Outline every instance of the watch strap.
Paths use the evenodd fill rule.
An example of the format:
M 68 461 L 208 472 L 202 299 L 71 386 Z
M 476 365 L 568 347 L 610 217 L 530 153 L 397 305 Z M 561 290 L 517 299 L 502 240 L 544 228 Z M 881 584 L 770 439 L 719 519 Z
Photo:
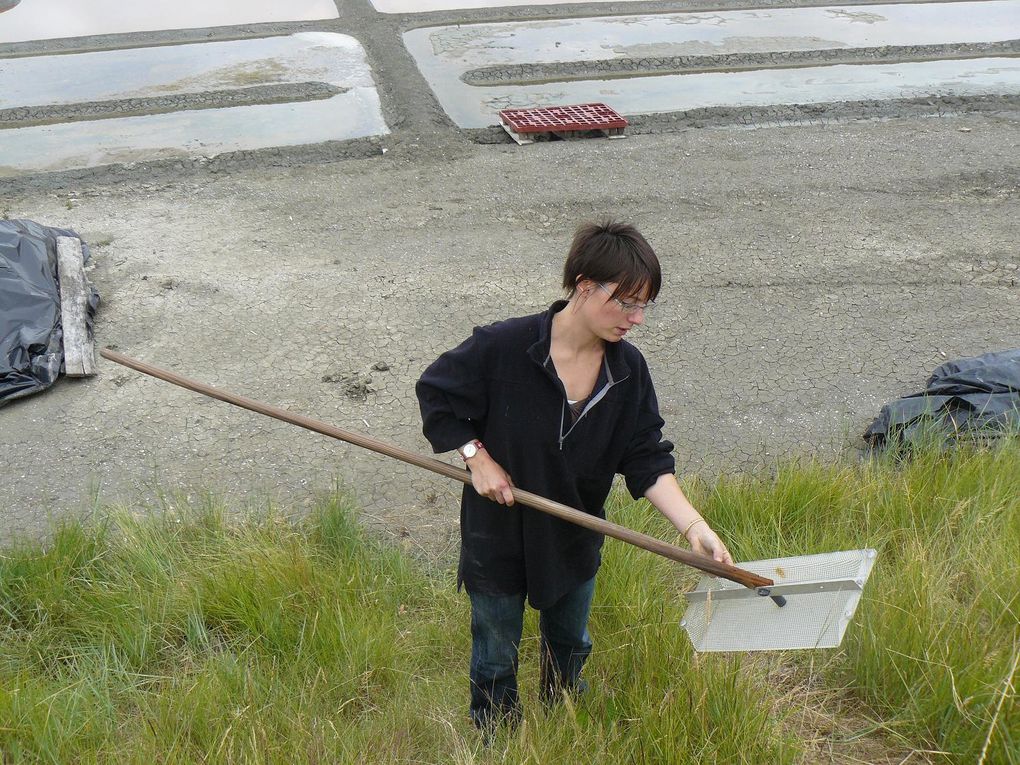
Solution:
M 473 439 L 465 444 L 457 450 L 460 455 L 465 461 L 476 455 L 477 452 L 485 448 L 481 441 L 477 439 Z

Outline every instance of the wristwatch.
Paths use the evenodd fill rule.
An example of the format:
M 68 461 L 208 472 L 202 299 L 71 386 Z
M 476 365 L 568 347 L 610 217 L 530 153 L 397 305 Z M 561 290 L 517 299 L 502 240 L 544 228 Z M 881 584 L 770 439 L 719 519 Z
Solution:
M 465 444 L 457 450 L 465 461 L 475 456 L 479 450 L 484 449 L 484 446 L 480 440 L 475 439 Z

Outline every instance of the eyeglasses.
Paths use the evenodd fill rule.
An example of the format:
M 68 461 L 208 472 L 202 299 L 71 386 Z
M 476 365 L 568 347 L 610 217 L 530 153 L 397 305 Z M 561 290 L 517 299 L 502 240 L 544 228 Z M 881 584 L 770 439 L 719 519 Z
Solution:
M 612 292 L 603 283 L 597 283 L 598 287 L 607 293 L 612 300 L 616 302 L 625 315 L 632 315 L 640 309 L 647 314 L 654 306 L 654 300 L 644 304 L 627 302 L 615 297 Z

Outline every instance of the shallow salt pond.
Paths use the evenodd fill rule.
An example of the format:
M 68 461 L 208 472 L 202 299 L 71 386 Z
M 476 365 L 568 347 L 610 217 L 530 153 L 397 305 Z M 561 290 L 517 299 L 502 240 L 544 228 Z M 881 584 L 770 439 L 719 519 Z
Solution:
M 337 5 L 331 0 L 211 0 L 100 0 L 22 0 L 16 6 L 0 15 L 0 43 L 118 33 L 198 28 L 253 23 L 338 19 Z
M 770 9 L 748 11 L 700 12 L 428 27 L 412 30 L 403 35 L 416 57 L 437 58 L 439 65 L 463 70 L 498 63 L 579 61 L 633 57 L 728 54 L 732 53 L 914 45 L 957 42 L 987 42 L 1020 38 L 1020 0 L 984 0 L 976 2 Z
M 474 86 L 461 80 L 463 74 L 482 67 L 658 57 L 839 49 L 1002 41 L 1020 37 L 1020 0 L 992 0 L 985 2 L 854 6 L 665 14 L 419 28 L 404 33 L 404 41 L 447 112 L 459 126 L 471 128 L 497 124 L 496 112 L 505 107 L 605 101 L 621 112 L 634 114 L 674 111 L 710 106 L 741 106 L 900 98 L 941 93 L 965 95 L 1018 91 L 1018 58 L 998 58 L 932 62 L 846 65 L 731 72 L 622 76 L 602 80 L 596 79 Z
M 212 156 L 223 152 L 351 139 L 388 133 L 364 49 L 353 37 L 331 33 L 304 33 L 264 39 L 143 48 L 81 54 L 0 60 L 0 108 L 176 95 L 280 83 L 325 82 L 346 91 L 327 99 L 296 102 L 183 111 L 0 130 L 0 175 L 94 166 L 103 164 L 193 156 Z
M 373 85 L 364 51 L 359 43 L 350 36 L 332 33 L 309 32 L 265 38 L 125 49 L 87 53 L 0 59 L 0 108 L 148 97 L 282 83 L 323 82 L 343 87 L 369 87 Z
M 558 5 L 581 2 L 603 3 L 608 2 L 640 2 L 644 0 L 371 0 L 371 4 L 376 10 L 386 13 L 418 13 L 447 10 L 459 10 L 540 5 Z
M 483 88 L 486 95 L 448 104 L 441 98 L 451 117 L 462 128 L 477 128 L 498 124 L 497 112 L 502 109 L 602 101 L 624 114 L 643 114 L 682 111 L 708 107 L 743 107 L 867 100 L 884 100 L 939 95 L 973 96 L 1020 92 L 1020 60 L 1008 58 L 977 59 L 883 65 L 845 65 L 723 73 L 707 73 L 553 83 L 531 86 Z

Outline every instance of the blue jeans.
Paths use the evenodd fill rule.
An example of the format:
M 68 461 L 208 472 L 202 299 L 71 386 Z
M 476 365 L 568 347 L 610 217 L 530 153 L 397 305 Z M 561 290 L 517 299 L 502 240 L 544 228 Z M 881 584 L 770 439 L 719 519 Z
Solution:
M 504 720 L 514 723 L 520 716 L 520 704 L 517 684 L 518 648 L 522 636 L 525 594 L 493 596 L 470 592 L 471 608 L 472 654 L 470 668 L 471 699 L 470 714 L 476 726 L 483 728 Z M 580 689 L 580 673 L 593 645 L 587 627 L 595 582 L 593 578 L 566 594 L 553 605 L 540 611 L 541 653 L 541 697 L 548 703 L 555 701 L 563 691 L 576 691 Z

